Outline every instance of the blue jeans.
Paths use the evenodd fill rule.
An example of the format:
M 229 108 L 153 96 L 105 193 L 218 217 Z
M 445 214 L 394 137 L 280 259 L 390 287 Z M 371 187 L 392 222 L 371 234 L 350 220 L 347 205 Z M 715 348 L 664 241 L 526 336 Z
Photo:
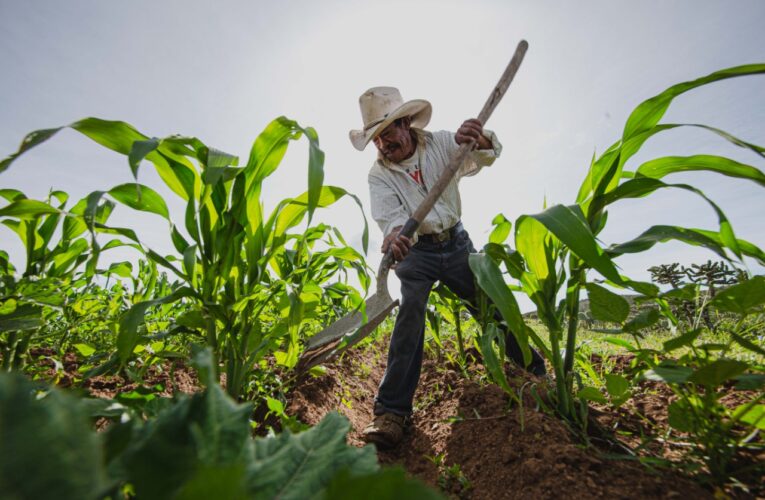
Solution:
M 476 315 L 476 287 L 473 274 L 468 262 L 468 255 L 476 251 L 467 232 L 463 229 L 448 241 L 437 243 L 420 241 L 412 247 L 407 257 L 396 266 L 395 271 L 401 282 L 401 303 L 390 343 L 386 370 L 375 399 L 375 414 L 389 412 L 401 415 L 411 415 L 414 394 L 419 380 L 423 353 L 426 307 L 430 292 L 435 282 L 439 281 L 467 303 L 471 314 Z M 524 366 L 522 352 L 513 334 L 505 328 L 505 339 L 507 356 L 520 366 Z M 526 370 L 539 375 L 545 374 L 544 359 L 532 348 L 532 360 Z

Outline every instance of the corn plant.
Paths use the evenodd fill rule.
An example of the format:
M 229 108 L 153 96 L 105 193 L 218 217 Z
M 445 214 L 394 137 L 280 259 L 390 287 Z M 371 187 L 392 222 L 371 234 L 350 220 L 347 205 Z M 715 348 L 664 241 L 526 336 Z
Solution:
M 663 157 L 645 162 L 632 172 L 624 170 L 625 164 L 649 138 L 661 132 L 684 126 L 702 128 L 764 158 L 765 149 L 737 138 L 717 128 L 695 124 L 658 124 L 674 97 L 700 86 L 729 78 L 765 73 L 765 64 L 754 64 L 721 70 L 696 80 L 677 84 L 638 105 L 628 119 L 620 139 L 592 162 L 573 205 L 555 205 L 538 214 L 520 216 L 515 223 L 515 250 L 491 241 L 484 249 L 484 253 L 471 256 L 471 264 L 480 286 L 494 301 L 524 350 L 528 361 L 528 344 L 530 339 L 547 354 L 555 373 L 557 411 L 568 420 L 575 420 L 585 406 L 576 404 L 573 369 L 576 349 L 580 293 L 586 290 L 596 319 L 619 323 L 621 332 L 634 333 L 658 321 L 660 311 L 676 323 L 666 301 L 654 284 L 633 281 L 619 273 L 613 259 L 625 253 L 642 252 L 663 241 L 675 240 L 708 248 L 724 259 L 751 257 L 765 264 L 765 253 L 754 245 L 737 237 L 723 211 L 699 189 L 687 184 L 668 184 L 661 179 L 675 172 L 706 171 L 746 180 L 765 186 L 765 174 L 755 167 L 720 156 Z M 696 194 L 712 207 L 718 217 L 718 230 L 710 230 L 662 225 L 651 227 L 633 240 L 603 248 L 597 238 L 607 223 L 607 209 L 621 199 L 645 197 L 660 189 L 681 189 Z M 517 304 L 505 283 L 499 267 L 500 262 L 535 304 L 539 318 L 549 331 L 551 346 L 549 350 L 524 321 Z M 647 309 L 637 317 L 628 320 L 629 305 L 624 298 L 587 279 L 589 270 L 596 271 L 608 285 L 630 289 L 654 300 L 660 309 Z
M 25 246 L 26 265 L 20 280 L 15 278 L 15 268 L 7 262 L 7 253 L 0 280 L 0 349 L 3 355 L 2 368 L 5 372 L 23 367 L 26 352 L 33 336 L 42 325 L 45 306 L 60 306 L 63 301 L 54 291 L 71 276 L 71 270 L 82 262 L 84 250 L 89 246 L 84 239 L 62 239 L 55 247 L 51 243 L 62 216 L 59 211 L 64 208 L 68 200 L 68 195 L 60 191 L 52 191 L 45 202 L 30 200 L 20 191 L 13 189 L 1 189 L 0 196 L 17 207 L 39 204 L 45 206 L 54 203 L 58 209 L 26 217 L 21 213 L 15 213 L 6 207 L 2 209 L 2 224 L 17 234 Z M 18 219 L 6 217 L 16 215 Z M 48 299 L 40 300 L 41 295 Z
M 150 139 L 127 123 L 88 118 L 67 126 L 104 146 L 126 156 L 136 182 L 116 186 L 107 191 L 96 191 L 87 196 L 81 212 L 69 211 L 71 225 L 91 232 L 89 267 L 93 268 L 101 248 L 95 234 L 118 235 L 118 242 L 105 245 L 128 244 L 138 249 L 151 261 L 173 273 L 183 284 L 167 295 L 139 300 L 120 318 L 115 352 L 108 367 L 124 367 L 146 332 L 145 315 L 150 308 L 180 301 L 188 302 L 189 310 L 178 320 L 185 328 L 201 333 L 218 358 L 225 363 L 228 392 L 237 398 L 244 390 L 248 375 L 267 354 L 280 351 L 279 362 L 291 368 L 297 361 L 306 320 L 326 300 L 336 305 L 344 298 L 346 308 L 361 302 L 357 290 L 331 282 L 339 273 L 354 270 L 365 286 L 368 282 L 363 256 L 345 243 L 340 233 L 326 226 L 310 226 L 315 209 L 329 206 L 346 195 L 360 201 L 342 188 L 323 185 L 323 156 L 316 132 L 283 117 L 272 121 L 254 142 L 246 165 L 240 168 L 236 157 L 209 147 L 196 138 L 177 136 Z M 263 181 L 277 169 L 290 141 L 305 137 L 309 140 L 308 191 L 283 200 L 268 214 L 261 199 Z M 177 255 L 163 256 L 143 245 L 134 230 L 106 225 L 111 200 L 137 210 L 154 214 L 166 220 Z M 175 225 L 164 200 L 155 190 L 138 182 L 138 172 L 144 159 L 152 164 L 167 187 L 186 203 L 182 227 Z M 23 220 L 63 214 L 64 209 L 42 201 L 14 199 L 0 210 L 0 216 Z M 16 153 L 0 162 L 0 174 L 21 154 L 54 136 L 62 127 L 29 133 Z M 366 252 L 368 235 L 364 217 L 363 245 Z M 273 321 L 263 322 L 260 315 L 271 312 Z M 330 248 L 320 251 L 313 249 L 317 241 Z M 333 289 L 325 300 L 322 285 Z M 306 230 L 295 230 L 304 222 Z
M 434 293 L 429 302 L 426 316 L 433 340 L 437 347 L 439 360 L 445 356 L 449 362 L 464 368 L 467 361 L 466 346 L 468 342 L 466 325 L 469 325 L 469 318 L 464 317 L 465 312 L 463 308 L 464 304 L 460 298 L 443 285 L 439 285 L 434 289 Z M 454 329 L 453 347 L 456 347 L 456 357 L 454 353 L 454 348 L 449 349 L 446 343 L 448 339 L 446 325 Z

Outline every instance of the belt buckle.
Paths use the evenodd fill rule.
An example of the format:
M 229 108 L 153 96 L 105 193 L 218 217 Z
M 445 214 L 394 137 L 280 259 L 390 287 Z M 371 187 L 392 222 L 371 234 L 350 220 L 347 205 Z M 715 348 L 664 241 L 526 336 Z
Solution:
M 447 230 L 442 232 L 435 235 L 435 239 L 439 242 L 443 242 L 449 240 L 450 238 L 450 234 L 449 230 Z

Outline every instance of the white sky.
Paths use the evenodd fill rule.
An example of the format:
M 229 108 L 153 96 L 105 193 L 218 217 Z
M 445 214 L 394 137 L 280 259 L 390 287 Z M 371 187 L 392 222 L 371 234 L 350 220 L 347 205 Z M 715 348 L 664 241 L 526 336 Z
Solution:
M 371 85 L 399 86 L 405 99 L 426 98 L 434 105 L 430 129 L 456 129 L 463 119 L 476 115 L 522 37 L 531 45 L 514 83 L 486 127 L 495 130 L 506 149 L 495 165 L 462 183 L 464 221 L 478 247 L 485 243 L 493 216 L 501 212 L 514 221 L 520 214 L 539 212 L 546 196 L 548 203 L 572 203 L 594 152 L 599 154 L 619 137 L 628 114 L 638 103 L 673 84 L 739 64 L 765 62 L 765 2 L 758 0 L 732 2 L 688 0 L 546 2 L 520 1 L 248 1 L 24 1 L 0 0 L 0 157 L 14 152 L 27 131 L 66 124 L 87 116 L 125 120 L 149 136 L 195 135 L 209 145 L 247 159 L 252 141 L 270 120 L 282 114 L 317 129 L 326 157 L 326 183 L 339 185 L 359 195 L 370 213 L 366 176 L 374 156 L 373 146 L 361 154 L 352 147 L 346 134 L 362 124 L 356 98 Z M 68 130 L 24 156 L 0 177 L 0 188 L 19 188 L 31 197 L 43 198 L 51 187 L 69 192 L 74 201 L 92 191 L 131 181 L 127 160 Z M 727 80 L 677 98 L 663 122 L 703 123 L 722 128 L 750 142 L 765 145 L 765 75 Z M 703 200 L 687 193 L 670 191 L 615 205 L 602 238 L 605 244 L 626 241 L 657 223 L 716 229 L 716 216 Z M 765 247 L 765 196 L 755 183 L 696 173 L 668 178 L 700 187 L 726 211 L 739 237 Z M 763 169 L 762 159 L 701 130 L 679 130 L 652 139 L 628 165 L 632 170 L 645 160 L 664 155 L 722 154 Z M 686 265 L 716 257 L 703 249 L 672 243 L 617 260 L 628 277 L 648 279 L 647 266 L 678 261 Z M 307 148 L 304 142 L 293 144 L 280 170 L 265 185 L 267 208 L 306 189 Z M 164 220 L 119 207 L 110 223 L 135 227 L 144 242 L 160 252 L 173 252 Z M 360 249 L 361 220 L 354 203 L 347 199 L 318 217 L 337 226 Z M 0 227 L 1 248 L 8 250 L 17 266 L 23 265 L 21 247 L 12 232 Z M 381 234 L 370 219 L 370 261 L 376 269 Z M 144 165 L 139 180 L 156 188 L 160 183 L 151 166 Z M 183 206 L 175 200 L 170 204 L 176 220 L 182 220 Z M 160 190 L 169 202 L 175 198 L 168 190 Z

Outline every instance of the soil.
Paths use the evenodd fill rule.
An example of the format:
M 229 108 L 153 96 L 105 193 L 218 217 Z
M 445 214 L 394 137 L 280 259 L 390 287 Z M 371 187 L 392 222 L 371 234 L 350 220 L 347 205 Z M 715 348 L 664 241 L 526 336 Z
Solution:
M 482 380 L 483 369 L 477 364 L 471 365 L 466 376 L 438 360 L 425 360 L 416 397 L 411 429 L 396 449 L 378 451 L 379 462 L 386 465 L 400 465 L 409 473 L 454 498 L 486 499 L 545 498 L 676 498 L 680 497 L 713 498 L 715 494 L 676 470 L 650 468 L 627 456 L 618 446 L 583 446 L 558 418 L 544 411 L 530 394 L 533 387 L 541 393 L 546 382 L 523 371 L 508 369 L 512 386 L 523 396 L 522 405 L 513 400 L 499 388 Z M 387 340 L 379 340 L 366 348 L 355 350 L 327 367 L 325 375 L 303 379 L 289 397 L 288 412 L 309 424 L 316 424 L 330 411 L 337 410 L 349 419 L 352 427 L 347 441 L 354 446 L 363 446 L 362 431 L 372 418 L 373 397 L 384 372 Z M 633 427 L 639 439 L 639 429 L 649 428 L 641 419 L 650 419 L 652 432 L 666 423 L 667 395 L 657 391 L 644 391 L 615 414 L 604 409 L 592 408 L 593 422 L 603 430 Z M 643 450 L 640 455 L 671 459 L 681 457 L 672 446 L 657 441 L 653 449 Z M 756 488 L 743 496 L 739 490 L 730 492 L 735 496 L 754 497 L 764 493 Z M 641 443 L 626 438 L 622 442 L 631 448 Z M 620 451 L 622 458 L 607 458 Z M 616 360 L 628 365 L 630 360 Z
M 513 400 L 498 387 L 487 382 L 477 352 L 471 352 L 473 360 L 464 372 L 443 360 L 425 359 L 411 426 L 402 443 L 392 450 L 378 450 L 380 464 L 400 467 L 452 498 L 489 499 L 579 497 L 596 498 L 674 498 L 691 494 L 693 498 L 726 497 L 765 498 L 765 478 L 756 476 L 745 480 L 750 493 L 735 489 L 715 493 L 680 473 L 679 468 L 649 468 L 624 452 L 642 446 L 637 456 L 679 462 L 683 459 L 682 444 L 660 439 L 667 420 L 666 408 L 675 396 L 661 385 L 650 381 L 617 411 L 605 406 L 592 405 L 590 411 L 592 426 L 600 430 L 587 447 L 556 417 L 545 411 L 531 392 L 543 395 L 547 381 L 508 366 L 508 378 L 518 397 Z M 325 367 L 325 373 L 317 377 L 306 375 L 288 396 L 287 413 L 310 425 L 317 424 L 329 411 L 340 411 L 352 424 L 347 440 L 352 446 L 365 446 L 361 431 L 372 419 L 373 398 L 384 372 L 387 339 L 379 339 L 365 347 L 357 348 Z M 111 398 L 143 387 L 158 395 L 170 396 L 177 392 L 192 393 L 201 390 L 195 371 L 181 361 L 168 361 L 146 368 L 141 385 L 121 376 L 98 376 L 83 381 L 77 354 L 68 352 L 59 363 L 51 349 L 37 348 L 30 351 L 30 360 L 38 377 L 65 387 L 83 388 L 93 397 Z M 628 371 L 631 361 L 628 355 L 609 360 L 615 371 Z M 765 455 L 743 457 L 750 463 L 765 464 Z M 731 391 L 731 404 L 739 403 L 744 395 Z M 617 439 L 602 440 L 604 432 Z
M 83 389 L 92 397 L 113 399 L 120 394 L 132 392 L 141 387 L 149 389 L 158 396 L 169 397 L 178 392 L 191 394 L 201 390 L 196 371 L 185 364 L 182 360 L 166 361 L 148 367 L 140 383 L 135 382 L 120 375 L 106 376 L 96 376 L 83 380 L 83 375 L 80 371 L 80 360 L 74 352 L 69 352 L 64 355 L 57 368 L 55 358 L 55 350 L 48 348 L 32 348 L 29 353 L 29 358 L 36 367 L 39 377 L 44 380 L 53 381 L 60 387 L 78 387 Z M 161 389 L 157 390 L 158 385 Z

